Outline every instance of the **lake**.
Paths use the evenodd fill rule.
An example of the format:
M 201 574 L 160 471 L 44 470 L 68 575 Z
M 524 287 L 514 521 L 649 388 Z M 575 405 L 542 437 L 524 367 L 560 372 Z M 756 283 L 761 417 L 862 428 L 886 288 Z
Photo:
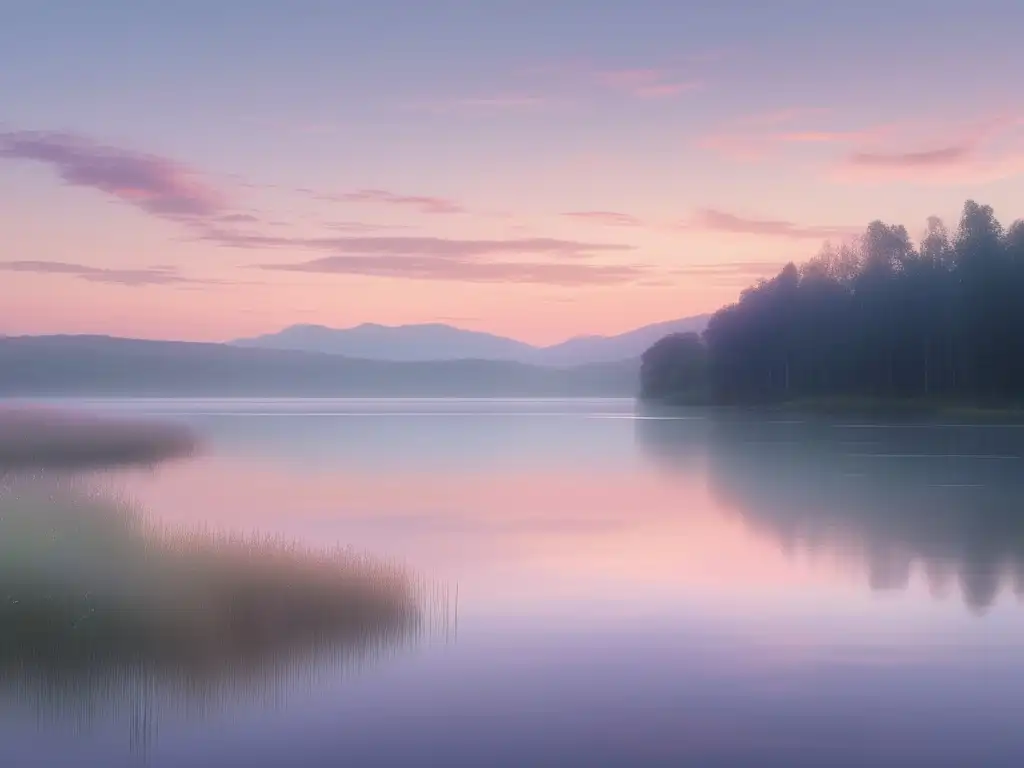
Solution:
M 447 589 L 442 614 L 420 638 L 351 665 L 315 658 L 277 670 L 258 686 L 227 686 L 215 696 L 168 695 L 141 684 L 116 696 L 100 682 L 73 706 L 56 696 L 30 702 L 9 693 L 0 715 L 0 765 L 7 766 L 472 766 L 1024 766 L 1024 652 L 1024 428 L 1009 425 L 881 424 L 837 420 L 752 418 L 687 411 L 639 411 L 630 400 L 217 400 L 70 401 L 75 407 L 177 420 L 197 428 L 208 442 L 203 455 L 150 468 L 107 472 L 94 480 L 131 497 L 161 525 L 277 534 L 318 547 L 344 545 L 404 565 Z

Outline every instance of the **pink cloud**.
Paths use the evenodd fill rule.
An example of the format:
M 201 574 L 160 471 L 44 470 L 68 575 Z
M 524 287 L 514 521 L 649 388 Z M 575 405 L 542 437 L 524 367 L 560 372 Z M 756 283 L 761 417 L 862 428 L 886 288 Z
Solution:
M 642 226 L 642 222 L 636 217 L 630 214 L 618 212 L 604 211 L 580 211 L 578 212 L 569 212 L 562 214 L 567 217 L 612 226 L 622 226 L 633 227 Z
M 1024 174 L 1024 119 L 1001 116 L 980 122 L 960 132 L 959 137 L 927 144 L 919 139 L 904 138 L 900 147 L 892 146 L 895 142 L 875 142 L 873 146 L 865 146 L 848 153 L 833 170 L 832 178 L 839 181 L 866 182 L 981 183 Z
M 852 156 L 837 165 L 829 176 L 833 181 L 851 183 L 895 183 L 899 182 L 927 184 L 983 184 L 1017 176 L 1024 175 L 1024 150 L 992 157 L 980 157 L 976 153 L 946 152 L 939 150 L 868 156 Z
M 320 252 L 324 256 L 301 262 L 256 264 L 257 268 L 274 271 L 361 275 L 422 280 L 441 280 L 471 282 L 505 282 L 570 285 L 627 283 L 649 275 L 649 267 L 637 264 L 595 264 L 590 261 L 597 253 L 633 251 L 633 246 L 614 243 L 600 243 L 539 237 L 485 240 L 475 240 L 437 237 L 397 237 L 349 236 L 312 238 L 272 236 L 210 230 L 202 238 L 221 245 L 248 249 L 301 250 Z
M 152 215 L 178 220 L 210 218 L 223 213 L 227 203 L 224 195 L 201 180 L 198 175 L 182 164 L 155 155 L 139 153 L 100 144 L 84 138 L 65 133 L 33 131 L 10 131 L 0 133 L 0 158 L 38 162 L 51 166 L 66 185 L 93 188 Z
M 782 145 L 839 145 L 845 143 L 853 143 L 875 135 L 875 131 L 802 130 L 804 131 L 784 131 L 760 133 L 727 133 L 705 136 L 698 140 L 698 147 L 711 150 L 731 160 L 740 161 L 758 161 L 777 152 Z
M 412 237 L 385 236 L 304 238 L 258 235 L 222 231 L 210 229 L 201 238 L 224 246 L 255 249 L 270 248 L 300 248 L 363 256 L 423 256 L 439 258 L 477 258 L 507 255 L 540 254 L 564 257 L 586 258 L 590 254 L 601 252 L 624 252 L 634 250 L 632 246 L 613 243 L 598 243 L 550 238 L 478 239 L 463 239 L 426 236 Z
M 803 226 L 790 221 L 765 219 L 746 218 L 735 214 L 714 209 L 698 210 L 685 227 L 733 234 L 767 236 L 794 239 L 825 240 L 831 238 L 844 238 L 856 232 L 857 228 L 821 225 Z
M 769 140 L 781 143 L 837 143 L 855 141 L 872 133 L 863 131 L 829 131 L 821 130 L 815 131 L 802 131 L 780 132 L 770 136 Z
M 387 205 L 413 208 L 422 213 L 431 214 L 453 214 L 464 213 L 465 209 L 457 203 L 449 199 L 437 197 L 399 194 L 381 189 L 363 189 L 352 192 L 332 195 L 328 194 L 312 194 L 319 199 L 327 201 Z
M 258 265 L 260 269 L 297 272 L 339 274 L 402 278 L 406 279 L 496 283 L 527 283 L 569 286 L 621 284 L 635 282 L 647 275 L 647 269 L 640 265 L 597 265 L 585 263 L 532 262 L 520 261 L 479 261 L 450 258 L 434 258 L 430 256 L 378 255 L 373 257 L 336 255 L 299 263 Z
M 854 152 L 848 156 L 847 161 L 850 165 L 868 167 L 895 168 L 915 168 L 944 167 L 960 164 L 971 157 L 975 147 L 969 144 L 962 144 L 934 149 L 897 153 L 882 153 Z
M 830 114 L 830 110 L 825 108 L 808 107 L 804 108 L 790 108 L 742 117 L 717 132 L 698 138 L 697 145 L 735 161 L 759 161 L 776 152 L 784 145 L 830 145 L 850 144 L 879 139 L 890 133 L 897 125 L 889 123 L 865 128 L 844 130 L 831 128 L 803 127 L 807 121 Z
M 53 275 L 68 275 L 88 281 L 134 287 L 161 285 L 195 284 L 208 283 L 213 281 L 192 279 L 180 275 L 173 267 L 159 266 L 137 269 L 100 268 L 78 264 L 62 262 L 22 260 L 23 261 L 0 262 L 0 270 L 4 271 Z
M 373 232 L 415 229 L 410 225 L 388 224 L 377 224 L 350 220 L 348 221 L 331 221 L 323 223 L 323 226 L 328 229 L 344 232 Z
M 741 119 L 729 129 L 700 138 L 697 145 L 738 161 L 759 161 L 786 145 L 832 145 L 846 152 L 830 171 L 829 178 L 839 182 L 863 182 L 982 183 L 1024 173 L 1024 136 L 1020 133 L 1024 122 L 1018 117 L 1000 115 L 979 120 L 959 128 L 941 125 L 940 121 L 920 119 L 893 121 L 863 128 L 847 130 L 790 125 L 827 112 L 823 110 L 792 108 Z
M 665 71 L 657 69 L 625 69 L 597 72 L 597 81 L 609 88 L 643 99 L 653 99 L 670 98 L 701 87 L 698 81 L 681 79 Z

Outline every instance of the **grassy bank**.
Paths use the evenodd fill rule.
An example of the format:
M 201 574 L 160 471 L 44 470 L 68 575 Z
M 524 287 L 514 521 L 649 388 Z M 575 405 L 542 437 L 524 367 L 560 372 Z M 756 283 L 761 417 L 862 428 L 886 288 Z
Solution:
M 423 587 L 403 568 L 342 551 L 316 552 L 279 539 L 165 531 L 148 525 L 129 502 L 101 495 L 80 481 L 39 474 L 4 478 L 0 501 L 0 676 L 22 680 L 27 676 L 67 685 L 79 679 L 124 675 L 126 670 L 144 670 L 147 677 L 202 682 L 274 665 L 279 659 L 328 647 L 355 652 L 401 642 L 417 632 L 423 618 Z

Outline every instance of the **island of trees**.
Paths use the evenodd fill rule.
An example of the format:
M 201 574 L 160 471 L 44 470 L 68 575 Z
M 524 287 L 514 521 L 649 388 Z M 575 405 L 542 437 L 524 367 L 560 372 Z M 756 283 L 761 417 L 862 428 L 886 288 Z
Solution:
M 744 405 L 809 401 L 930 401 L 955 404 L 1000 405 L 1024 403 L 1024 220 L 1003 229 L 990 206 L 966 202 L 957 230 L 951 234 L 939 218 L 929 218 L 925 233 L 916 244 L 903 226 L 872 222 L 862 235 L 836 246 L 827 242 L 816 256 L 800 267 L 788 263 L 775 277 L 745 289 L 738 301 L 716 312 L 702 336 L 687 334 L 664 337 L 644 353 L 641 370 L 641 397 L 647 400 Z

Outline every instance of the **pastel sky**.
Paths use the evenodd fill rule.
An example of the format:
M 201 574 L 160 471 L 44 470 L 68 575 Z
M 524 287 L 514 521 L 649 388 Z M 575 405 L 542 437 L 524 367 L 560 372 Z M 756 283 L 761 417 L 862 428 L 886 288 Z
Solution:
M 937 0 L 864 3 L 625 0 L 174 0 L 36 0 L 2 4 L 0 51 L 0 333 L 93 333 L 215 341 L 264 332 L 297 322 L 329 324 L 444 322 L 547 344 L 581 333 L 609 333 L 718 308 L 750 283 L 879 217 L 919 232 L 931 214 L 954 224 L 965 198 L 991 204 L 1005 224 L 1024 214 L 1024 4 L 1010 0 L 968 3 Z

